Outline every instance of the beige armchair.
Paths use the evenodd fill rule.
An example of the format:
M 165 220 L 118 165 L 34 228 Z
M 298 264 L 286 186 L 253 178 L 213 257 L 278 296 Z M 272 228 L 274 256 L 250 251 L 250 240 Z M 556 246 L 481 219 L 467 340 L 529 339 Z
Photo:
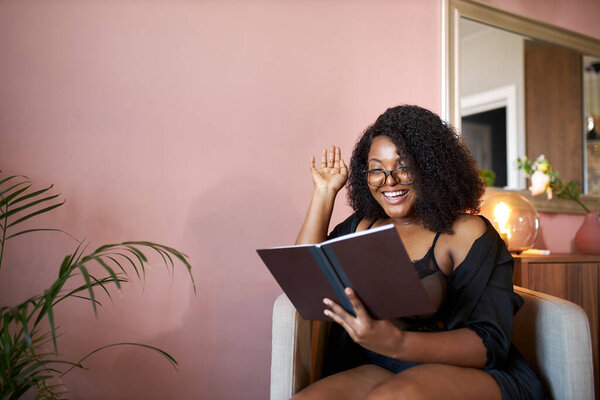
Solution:
M 524 298 L 525 304 L 515 317 L 513 340 L 517 347 L 534 368 L 544 383 L 547 392 L 553 400 L 594 399 L 594 389 L 591 341 L 588 319 L 582 308 L 570 302 L 548 295 L 515 286 L 515 291 Z M 283 293 L 275 302 L 273 314 L 271 376 L 271 400 L 287 400 L 297 392 L 308 385 L 310 379 L 311 331 L 310 322 L 302 319 Z

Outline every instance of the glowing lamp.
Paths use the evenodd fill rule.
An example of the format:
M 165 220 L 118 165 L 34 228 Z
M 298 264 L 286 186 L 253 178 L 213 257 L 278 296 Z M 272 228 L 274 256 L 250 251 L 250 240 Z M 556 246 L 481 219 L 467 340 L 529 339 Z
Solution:
M 532 247 L 537 237 L 539 226 L 539 220 L 534 206 L 526 198 L 514 193 L 503 193 L 499 194 L 494 194 L 486 198 L 483 203 L 481 209 L 481 214 L 489 220 L 507 245 L 508 250 L 511 252 L 519 253 Z

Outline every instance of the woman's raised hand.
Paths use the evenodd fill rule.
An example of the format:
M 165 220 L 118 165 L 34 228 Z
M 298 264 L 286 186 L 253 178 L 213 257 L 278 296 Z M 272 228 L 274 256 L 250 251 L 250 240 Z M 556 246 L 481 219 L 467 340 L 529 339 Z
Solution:
M 333 145 L 330 150 L 324 149 L 322 151 L 320 163 L 318 169 L 315 164 L 315 156 L 311 158 L 310 168 L 311 168 L 313 182 L 316 189 L 332 190 L 336 192 L 342 188 L 346 182 L 348 174 L 348 170 L 341 156 L 341 148 Z
M 313 194 L 306 217 L 295 244 L 319 243 L 327 239 L 327 232 L 337 194 L 346 182 L 348 174 L 348 170 L 344 162 L 341 157 L 341 151 L 339 147 L 332 146 L 330 150 L 323 149 L 320 163 L 317 169 L 314 155 L 311 159 L 310 165 L 314 187 Z

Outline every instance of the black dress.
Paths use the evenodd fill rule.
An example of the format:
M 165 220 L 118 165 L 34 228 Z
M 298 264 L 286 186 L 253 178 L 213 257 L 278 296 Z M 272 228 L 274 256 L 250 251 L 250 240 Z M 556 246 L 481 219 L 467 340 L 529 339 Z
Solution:
M 436 314 L 416 324 L 414 320 L 408 322 L 409 330 L 422 330 L 435 331 L 465 328 L 473 330 L 482 340 L 487 350 L 487 361 L 484 370 L 493 376 L 500 386 L 503 400 L 546 399 L 542 385 L 539 379 L 515 347 L 511 342 L 513 317 L 523 304 L 522 298 L 513 292 L 512 276 L 513 272 L 513 258 L 507 250 L 504 243 L 490 223 L 482 217 L 487 226 L 486 231 L 474 242 L 465 259 L 447 278 L 447 293 L 444 301 Z M 364 364 L 373 363 L 397 372 L 414 364 L 397 360 L 368 351 L 355 343 L 339 325 L 334 323 L 329 337 L 323 370 L 325 376 Z M 333 229 L 328 238 L 333 238 L 354 232 L 361 219 L 353 215 Z M 428 255 L 433 259 L 434 269 L 438 269 L 433 256 L 434 242 L 428 254 L 421 262 L 429 262 Z M 419 275 L 423 273 L 416 267 Z

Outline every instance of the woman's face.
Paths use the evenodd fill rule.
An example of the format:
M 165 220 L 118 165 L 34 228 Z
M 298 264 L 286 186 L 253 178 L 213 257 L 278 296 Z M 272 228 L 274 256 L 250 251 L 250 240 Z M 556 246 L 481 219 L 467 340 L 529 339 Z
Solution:
M 396 183 L 391 175 L 387 175 L 383 186 L 377 187 L 369 186 L 371 192 L 373 196 L 390 218 L 403 218 L 412 217 L 414 212 L 414 208 L 417 198 L 416 194 L 411 185 L 401 184 Z M 407 162 L 399 156 L 395 145 L 388 136 L 377 136 L 372 141 L 368 156 L 367 170 L 383 170 L 388 171 L 407 166 Z

